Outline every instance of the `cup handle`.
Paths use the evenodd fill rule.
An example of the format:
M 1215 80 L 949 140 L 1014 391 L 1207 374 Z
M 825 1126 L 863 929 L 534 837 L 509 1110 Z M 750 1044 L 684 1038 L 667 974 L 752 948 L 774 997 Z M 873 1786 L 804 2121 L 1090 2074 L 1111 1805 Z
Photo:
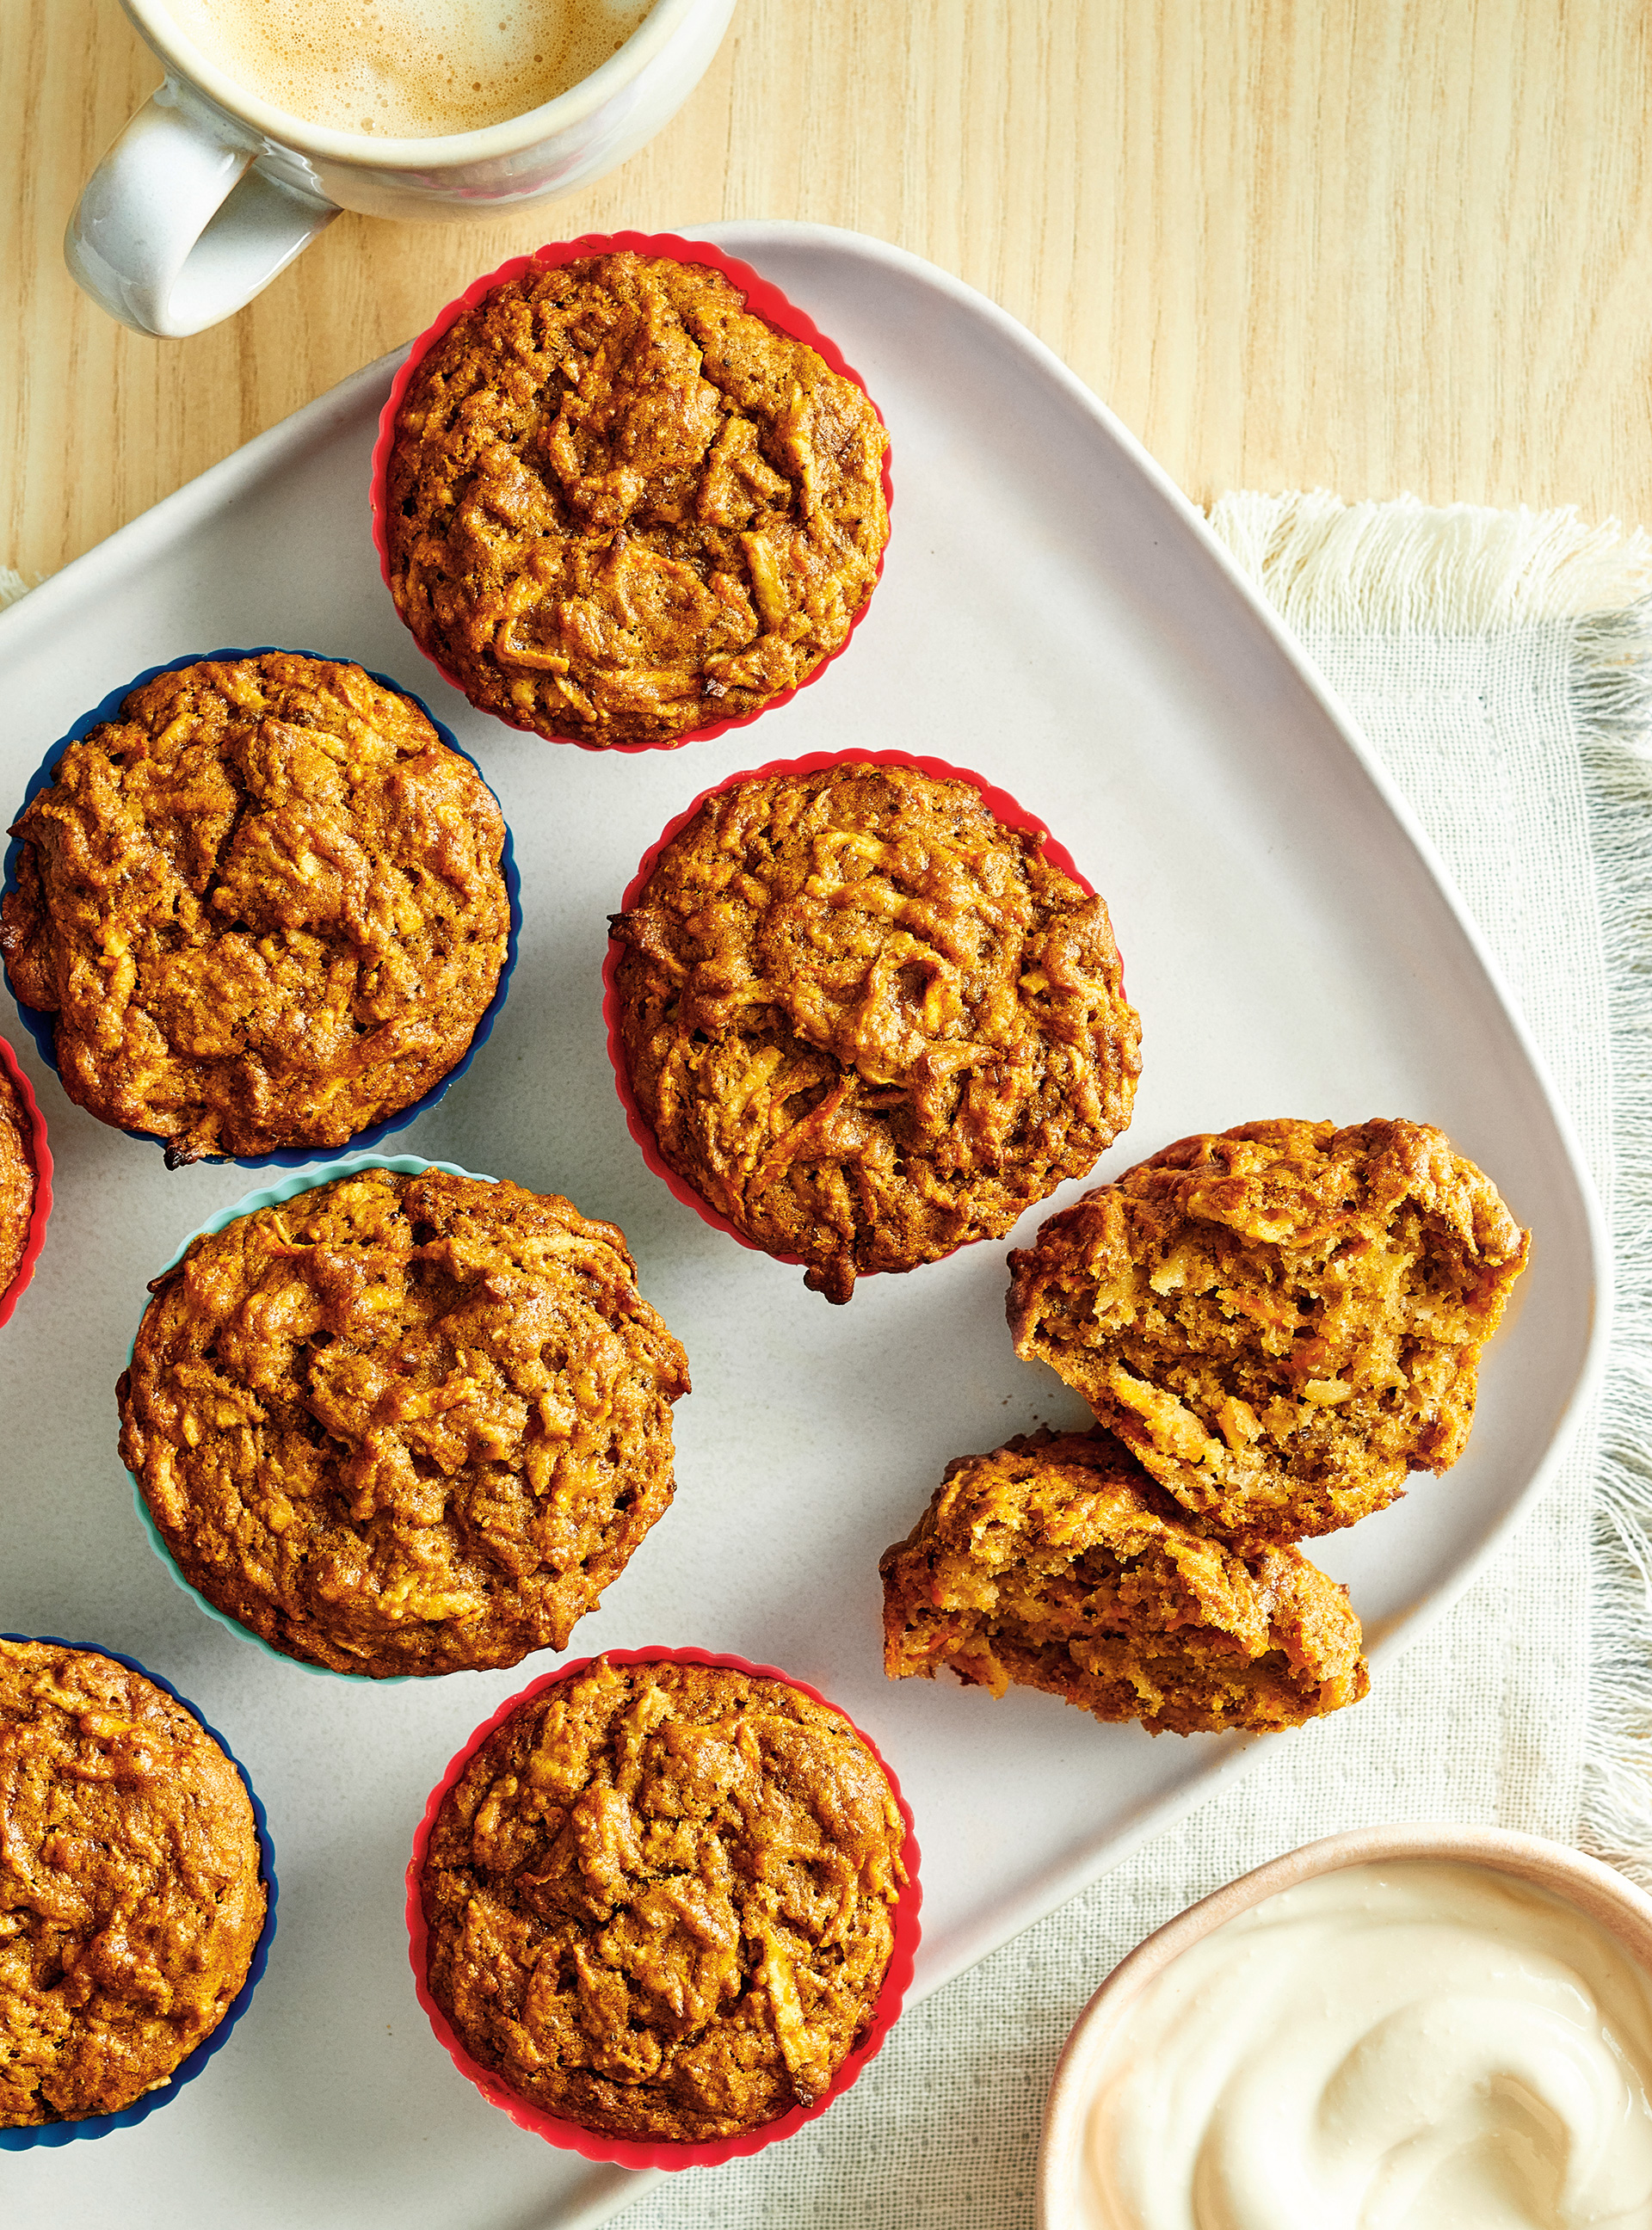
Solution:
M 63 248 L 68 268 L 79 285 L 111 314 L 141 333 L 173 338 L 191 335 L 233 313 L 264 288 L 339 211 L 333 204 L 267 175 L 257 164 L 257 145 L 238 142 L 193 104 L 186 106 L 170 79 L 132 118 L 85 187 L 68 224 Z

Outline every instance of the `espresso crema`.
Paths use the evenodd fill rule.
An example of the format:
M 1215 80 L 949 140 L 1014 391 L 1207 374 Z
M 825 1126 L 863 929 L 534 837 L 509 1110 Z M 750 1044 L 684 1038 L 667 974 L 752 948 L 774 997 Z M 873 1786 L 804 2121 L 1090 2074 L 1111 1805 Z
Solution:
M 649 14 L 655 0 L 166 0 L 177 29 L 238 86 L 277 109 L 319 126 L 390 138 L 443 136 L 475 130 L 521 115 L 571 88 L 615 54 Z

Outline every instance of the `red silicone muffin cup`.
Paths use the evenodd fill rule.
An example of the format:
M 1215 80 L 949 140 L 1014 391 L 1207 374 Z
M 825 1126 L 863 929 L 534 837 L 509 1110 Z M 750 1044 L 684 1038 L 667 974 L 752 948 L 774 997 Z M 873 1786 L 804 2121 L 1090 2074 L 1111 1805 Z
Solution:
M 461 1747 L 431 1795 L 416 1835 L 407 1874 L 410 1952 L 417 1996 L 438 2039 L 461 2073 L 520 2127 L 587 2158 L 636 2169 L 676 2169 L 710 2166 L 756 2153 L 817 2117 L 854 2082 L 881 2048 L 910 1988 L 920 1935 L 920 1856 L 911 1812 L 894 1773 L 869 1737 L 809 1684 L 776 1668 L 725 1653 L 686 1647 L 655 1647 L 603 1652 L 608 1662 L 620 1666 L 664 1662 L 723 1667 L 745 1675 L 781 1682 L 845 1720 L 875 1759 L 888 1782 L 907 1833 L 900 1856 L 908 1878 L 894 1909 L 893 1949 L 868 2031 L 842 2064 L 829 2090 L 808 2106 L 797 2106 L 770 2123 L 726 2139 L 700 2143 L 640 2141 L 610 2137 L 535 2108 L 471 2059 L 427 1990 L 427 1940 L 419 1887 L 428 1843 L 438 1808 L 480 1745 L 513 1712 L 553 1685 L 585 1671 L 597 1660 L 588 1657 L 559 1667 L 504 1702 Z
M 710 796 L 747 782 L 775 776 L 804 774 L 842 764 L 910 767 L 933 778 L 966 782 L 978 790 L 995 818 L 1003 825 L 1042 835 L 1043 858 L 1068 876 L 1088 896 L 1095 896 L 1094 886 L 1079 871 L 1067 848 L 1054 839 L 1043 822 L 981 775 L 934 758 L 898 752 L 850 751 L 775 762 L 730 776 L 706 789 L 669 823 L 645 856 L 624 893 L 619 912 L 628 912 L 636 901 L 665 846 L 690 822 Z M 611 938 L 603 971 L 603 1009 L 610 1058 L 627 1125 L 647 1164 L 679 1201 L 694 1208 L 708 1225 L 728 1234 L 746 1248 L 789 1266 L 806 1266 L 803 1257 L 765 1249 L 739 1229 L 665 1162 L 651 1126 L 635 1101 L 622 1044 L 616 973 L 623 947 Z M 863 1270 L 859 1277 L 888 1273 Z
M 52 1204 L 53 1162 L 48 1144 L 45 1118 L 10 1044 L 0 1037 L 0 1069 L 17 1089 L 29 1125 L 29 1150 L 35 1174 L 35 1190 L 27 1236 L 20 1263 L 9 1286 L 0 1292 L 0 1326 L 5 1325 L 30 1279 L 43 1244 Z
M 861 375 L 845 359 L 840 349 L 771 281 L 711 244 L 672 235 L 624 231 L 610 235 L 590 234 L 571 242 L 546 244 L 532 254 L 514 257 L 474 282 L 447 306 L 414 342 L 397 374 L 381 415 L 371 463 L 371 523 L 383 577 L 390 587 L 390 562 L 385 519 L 388 465 L 396 417 L 413 374 L 429 347 L 487 293 L 536 266 L 547 268 L 623 249 L 705 266 L 720 272 L 744 293 L 747 308 L 778 331 L 810 346 L 833 371 L 861 387 L 883 424 L 883 416 Z M 822 660 L 802 682 L 740 717 L 707 724 L 661 741 L 601 744 L 578 735 L 545 738 L 603 754 L 675 749 L 748 725 L 779 706 L 816 681 L 844 651 L 870 607 L 873 592 L 868 592 L 842 644 Z M 468 694 L 462 683 L 420 644 L 421 653 L 461 696 Z M 886 448 L 881 474 L 886 506 L 893 513 L 893 487 L 889 453 Z M 530 732 L 543 735 L 543 730 L 487 707 L 492 717 Z M 887 540 L 873 584 L 874 592 L 881 577 Z

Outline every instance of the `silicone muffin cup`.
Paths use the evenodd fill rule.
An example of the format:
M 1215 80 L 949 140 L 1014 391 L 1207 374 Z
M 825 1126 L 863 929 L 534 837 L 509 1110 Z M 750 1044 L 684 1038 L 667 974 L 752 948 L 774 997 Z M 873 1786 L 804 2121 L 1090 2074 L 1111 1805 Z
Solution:
M 221 1231 L 237 1219 L 365 1169 L 382 1169 L 413 1176 L 432 1169 L 461 1177 L 479 1176 L 454 1163 L 417 1156 L 389 1156 L 360 1150 L 318 1168 L 314 1166 L 248 1195 L 211 1216 L 190 1232 L 154 1275 L 164 1275 L 178 1263 L 196 1238 Z M 387 1675 L 376 1679 L 367 1673 L 341 1672 L 278 1651 L 231 1615 L 212 1605 L 178 1569 L 145 1502 L 139 1479 L 128 1471 L 137 1518 L 150 1544 L 171 1579 L 210 1619 L 276 1663 L 318 1676 L 383 1687 L 403 1684 L 420 1675 Z M 136 1327 L 126 1364 L 130 1369 L 135 1355 Z
M 1068 850 L 1052 837 L 1045 823 L 1006 792 L 973 771 L 933 758 L 900 752 L 849 751 L 773 762 L 727 777 L 704 790 L 668 824 L 626 887 L 618 911 L 629 912 L 637 901 L 663 849 L 695 815 L 708 798 L 745 783 L 772 777 L 806 774 L 841 764 L 907 767 L 936 779 L 963 781 L 978 789 L 995 818 L 1005 826 L 1042 835 L 1044 860 L 1069 877 L 1087 897 L 1095 895 L 1094 886 L 1078 870 Z M 663 1159 L 654 1130 L 638 1106 L 631 1086 L 622 1040 L 617 970 L 624 948 L 611 938 L 603 969 L 603 1011 L 610 1062 L 627 1125 L 647 1164 L 679 1201 L 694 1209 L 706 1223 L 732 1237 L 744 1247 L 788 1266 L 807 1266 L 803 1257 L 763 1248 L 707 1201 Z M 866 1270 L 857 1273 L 860 1278 L 895 1273 Z
M 522 920 L 520 883 L 510 828 L 507 822 L 500 864 L 507 888 L 509 912 L 507 956 L 493 996 L 461 1058 L 435 1085 L 406 1108 L 386 1116 L 337 1147 L 285 1148 L 258 1156 L 210 1156 L 204 1161 L 250 1169 L 305 1167 L 344 1150 L 369 1148 L 405 1128 L 439 1101 L 466 1071 L 486 1042 L 501 1010 L 517 961 Z M 159 675 L 208 661 L 236 661 L 291 648 L 287 646 L 264 644 L 250 648 L 193 652 L 152 667 L 113 690 L 54 743 L 27 786 L 20 811 L 50 784 L 57 761 L 67 748 L 116 717 L 126 697 Z M 6 982 L 21 1020 L 47 1066 L 61 1076 L 55 1045 L 53 1015 L 26 1005 L 18 996 L 7 970 Z M 418 706 L 445 744 L 481 773 L 475 761 L 419 696 L 394 678 L 364 668 L 374 681 Z M 22 842 L 14 837 L 4 852 L 3 888 L 16 891 Z M 302 649 L 290 654 L 339 663 L 359 663 L 338 654 Z M 165 1148 L 170 1142 L 154 1133 L 133 1130 L 124 1134 Z
M 833 371 L 850 380 L 866 394 L 881 424 L 884 417 L 860 373 L 847 362 L 838 346 L 775 286 L 746 264 L 727 255 L 711 243 L 671 235 L 623 231 L 610 235 L 590 234 L 514 257 L 466 288 L 410 345 L 407 358 L 397 371 L 381 415 L 371 463 L 371 494 L 372 533 L 387 590 L 391 575 L 385 521 L 388 467 L 397 414 L 418 364 L 432 344 L 488 293 L 533 267 L 553 268 L 572 261 L 623 250 L 709 267 L 721 274 L 745 295 L 747 308 L 776 330 L 811 347 Z M 709 739 L 765 717 L 814 683 L 846 649 L 869 609 L 887 558 L 887 538 L 872 587 L 852 621 L 843 643 L 820 661 L 803 681 L 744 715 L 703 725 L 667 739 L 602 744 L 578 735 L 545 737 L 603 754 L 677 749 L 690 742 Z M 893 485 L 889 452 L 886 448 L 881 476 L 886 508 L 893 518 Z M 420 644 L 421 652 L 455 691 L 467 695 L 462 683 Z M 490 716 L 538 735 L 544 731 L 488 709 Z
M 35 1176 L 35 1190 L 23 1253 L 10 1283 L 0 1293 L 0 1328 L 7 1323 L 32 1277 L 35 1263 L 42 1247 L 52 1205 L 53 1160 L 48 1148 L 45 1117 L 9 1042 L 0 1037 L 0 1068 L 18 1091 L 29 1125 L 29 1150 Z
M 415 1839 L 406 1878 L 410 1952 L 416 1994 L 436 2034 L 460 2072 L 521 2128 L 587 2158 L 636 2169 L 679 2169 L 716 2165 L 758 2152 L 816 2118 L 855 2081 L 885 2042 L 911 1984 L 920 1935 L 920 1855 L 912 1814 L 894 1774 L 873 1742 L 843 1711 L 805 1682 L 774 1667 L 693 1647 L 654 1647 L 600 1653 L 610 1665 L 627 1666 L 664 1662 L 726 1668 L 746 1676 L 781 1682 L 845 1721 L 874 1758 L 888 1783 L 907 1832 L 900 1855 L 908 1879 L 894 1911 L 894 1944 L 868 2030 L 842 2064 L 829 2088 L 808 2106 L 797 2106 L 775 2120 L 730 2137 L 698 2143 L 622 2139 L 553 2116 L 532 2105 L 470 2057 L 428 1990 L 427 1935 L 421 1896 L 421 1881 L 429 1840 L 442 1802 L 483 1741 L 518 1708 L 598 1661 L 590 1656 L 558 1667 L 507 1699 L 467 1740 L 432 1791 Z
M 0 2130 L 0 2151 L 24 2151 L 38 2147 L 58 2147 L 81 2139 L 96 2139 L 139 2124 L 167 2104 L 203 2072 L 208 2063 L 228 2042 L 264 1971 L 275 1930 L 278 1885 L 265 1810 L 247 1772 L 222 1735 L 173 1685 L 129 1655 L 97 1642 L 69 1642 L 58 1636 L 5 1633 L 0 1638 L 8 1641 L 42 1641 L 58 1647 L 96 1652 L 154 1683 L 189 1712 L 217 1744 L 234 1766 L 251 1804 L 260 1853 L 260 1875 L 266 1892 L 267 1911 L 245 1981 L 218 2025 L 190 2052 L 166 2081 L 115 2113 Z

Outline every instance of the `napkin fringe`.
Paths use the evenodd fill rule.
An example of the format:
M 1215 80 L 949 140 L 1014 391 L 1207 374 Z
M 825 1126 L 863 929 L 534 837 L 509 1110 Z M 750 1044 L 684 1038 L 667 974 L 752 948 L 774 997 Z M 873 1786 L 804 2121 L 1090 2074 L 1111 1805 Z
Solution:
M 1288 624 L 1304 632 L 1481 635 L 1521 626 L 1565 628 L 1570 703 L 1594 852 L 1611 1030 L 1615 1318 L 1601 1416 L 1591 1525 L 1590 1693 L 1580 1838 L 1584 1846 L 1652 1889 L 1652 1136 L 1642 1118 L 1652 1104 L 1652 536 L 1611 521 L 1591 526 L 1574 509 L 1505 512 L 1475 506 L 1427 506 L 1415 499 L 1351 504 L 1320 490 L 1281 495 L 1229 493 L 1211 507 L 1211 526 Z
M 1288 623 L 1300 630 L 1462 635 L 1566 619 L 1595 623 L 1652 597 L 1652 536 L 1611 520 L 1591 525 L 1573 506 L 1540 512 L 1466 505 L 1430 506 L 1407 494 L 1393 501 L 1350 503 L 1319 489 L 1272 496 L 1242 492 L 1220 497 L 1210 510 L 1211 527 Z
M 1600 1433 L 1591 1572 L 1591 1706 L 1585 1767 L 1583 1838 L 1586 1846 L 1652 1889 L 1652 1138 L 1644 1114 L 1652 1105 L 1652 600 L 1578 623 L 1574 640 L 1573 709 L 1596 864 L 1610 1017 L 1615 1178 L 1610 1211 L 1615 1256 L 1615 1320 Z M 1640 1125 L 1623 1118 L 1638 1110 Z

